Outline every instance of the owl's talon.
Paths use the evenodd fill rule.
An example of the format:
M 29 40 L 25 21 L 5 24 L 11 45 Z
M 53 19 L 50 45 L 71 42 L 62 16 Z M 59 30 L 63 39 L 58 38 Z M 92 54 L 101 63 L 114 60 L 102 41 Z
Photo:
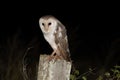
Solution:
M 60 56 L 56 55 L 55 57 L 54 55 L 54 59 L 55 61 L 59 59 L 62 60 L 63 59 L 62 56 Z
M 51 55 L 51 56 L 55 56 L 56 55 L 56 51 L 58 50 L 54 50 Z
M 46 59 L 46 61 L 50 62 L 53 58 L 53 56 L 48 56 Z

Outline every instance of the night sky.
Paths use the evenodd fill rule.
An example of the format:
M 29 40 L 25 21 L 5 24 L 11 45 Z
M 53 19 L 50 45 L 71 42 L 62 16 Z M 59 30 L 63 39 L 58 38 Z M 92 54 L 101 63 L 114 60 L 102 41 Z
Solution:
M 79 59 L 84 61 L 88 61 L 89 59 L 93 61 L 97 60 L 100 61 L 105 60 L 108 55 L 110 54 L 112 47 L 116 46 L 115 47 L 115 50 L 113 51 L 114 55 L 112 54 L 114 58 L 111 59 L 115 59 L 117 56 L 117 59 L 115 60 L 120 61 L 118 58 L 120 50 L 119 51 L 120 45 L 120 32 L 118 28 L 119 27 L 117 24 L 117 14 L 116 16 L 117 11 L 111 7 L 103 7 L 105 8 L 97 7 L 87 7 L 83 6 L 79 8 L 70 8 L 72 7 L 61 8 L 53 7 L 55 8 L 48 7 L 50 8 L 45 8 L 40 6 L 32 7 L 32 4 L 30 8 L 29 6 L 23 8 L 22 5 L 18 7 L 19 6 L 16 7 L 17 3 L 14 7 L 9 6 L 4 9 L 1 14 L 1 19 L 2 23 L 0 26 L 0 38 L 1 43 L 9 37 L 10 37 L 15 34 L 16 34 L 17 31 L 21 31 L 23 42 L 26 41 L 26 42 L 31 40 L 35 37 L 37 37 L 41 47 L 47 48 L 50 46 L 45 41 L 43 37 L 42 33 L 39 27 L 39 23 L 38 22 L 40 17 L 44 15 L 52 15 L 59 19 L 66 27 L 67 31 L 71 54 L 71 58 L 80 60 Z M 44 49 L 39 49 L 44 51 L 42 52 L 44 53 L 45 52 Z

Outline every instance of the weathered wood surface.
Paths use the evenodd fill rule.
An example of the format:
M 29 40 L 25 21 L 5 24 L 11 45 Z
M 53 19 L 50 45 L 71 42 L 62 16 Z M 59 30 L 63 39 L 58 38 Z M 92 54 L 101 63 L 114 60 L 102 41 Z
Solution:
M 47 55 L 40 55 L 39 66 L 38 67 L 38 71 L 37 80 L 70 80 L 71 64 L 72 66 L 71 62 L 68 62 L 64 60 L 58 60 L 60 59 L 54 60 L 54 59 L 49 62 L 47 62 L 49 61 L 45 59 L 49 56 Z

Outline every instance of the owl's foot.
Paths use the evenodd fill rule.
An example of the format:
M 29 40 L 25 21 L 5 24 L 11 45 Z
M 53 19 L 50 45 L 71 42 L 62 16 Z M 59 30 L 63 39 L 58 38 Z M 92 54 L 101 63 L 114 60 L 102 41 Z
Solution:
M 54 59 L 55 61 L 59 59 L 62 60 L 64 58 L 61 56 L 56 54 L 54 57 Z
M 56 55 L 53 56 L 51 55 L 46 58 L 46 61 L 48 61 L 48 63 L 53 60 L 55 63 L 59 58 L 59 60 L 63 60 L 63 57 L 56 54 Z
M 50 55 L 50 57 L 49 55 L 46 59 L 46 61 L 50 62 L 54 57 Z
M 51 55 L 53 58 L 56 54 L 57 50 L 54 50 Z
M 58 59 L 63 59 L 63 58 L 60 54 L 59 50 L 54 50 L 52 54 L 51 55 L 55 61 Z
M 49 62 L 54 59 L 54 61 L 58 60 L 59 58 L 60 60 L 64 59 L 62 56 L 57 54 L 57 50 L 54 50 L 50 56 L 48 56 L 46 60 Z
M 51 55 L 46 58 L 46 59 L 49 63 L 53 58 L 54 60 L 54 58 L 56 54 L 56 50 L 54 50 Z

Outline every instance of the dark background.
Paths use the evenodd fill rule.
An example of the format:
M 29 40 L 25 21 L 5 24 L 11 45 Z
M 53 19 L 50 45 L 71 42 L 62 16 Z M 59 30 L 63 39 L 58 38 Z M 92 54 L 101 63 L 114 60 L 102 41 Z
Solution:
M 40 5 L 34 6 L 29 4 L 29 6 L 25 5 L 23 7 L 22 3 L 20 6 L 16 4 L 12 6 L 8 6 L 1 11 L 1 17 L 0 21 L 2 22 L 0 25 L 0 46 L 1 50 L 4 50 L 3 47 L 7 49 L 6 44 L 7 46 L 7 42 L 10 38 L 12 40 L 15 34 L 19 34 L 20 35 L 19 39 L 24 46 L 29 47 L 31 46 L 34 47 L 33 52 L 32 52 L 28 54 L 28 58 L 31 59 L 32 57 L 32 61 L 38 61 L 39 55 L 44 53 L 49 54 L 53 51 L 52 50 L 51 48 L 45 40 L 39 27 L 39 23 L 38 22 L 40 17 L 46 15 L 52 15 L 59 19 L 66 27 L 68 36 L 70 50 L 71 52 L 71 57 L 76 67 L 80 69 L 92 67 L 100 67 L 105 66 L 105 68 L 109 68 L 111 66 L 116 65 L 120 63 L 120 32 L 118 28 L 118 15 L 117 17 L 118 12 L 115 7 L 107 5 L 108 6 L 97 5 L 93 6 L 89 6 L 83 5 L 85 6 L 76 7 L 74 8 L 71 4 L 71 7 L 67 6 L 59 8 L 55 6 L 53 7 L 47 7 Z M 9 52 L 7 53 L 0 54 L 1 56 L 1 63 L 2 65 L 6 64 L 10 54 Z M 59 5 L 62 6 L 62 5 L 63 4 Z M 19 55 L 14 56 L 15 57 Z

